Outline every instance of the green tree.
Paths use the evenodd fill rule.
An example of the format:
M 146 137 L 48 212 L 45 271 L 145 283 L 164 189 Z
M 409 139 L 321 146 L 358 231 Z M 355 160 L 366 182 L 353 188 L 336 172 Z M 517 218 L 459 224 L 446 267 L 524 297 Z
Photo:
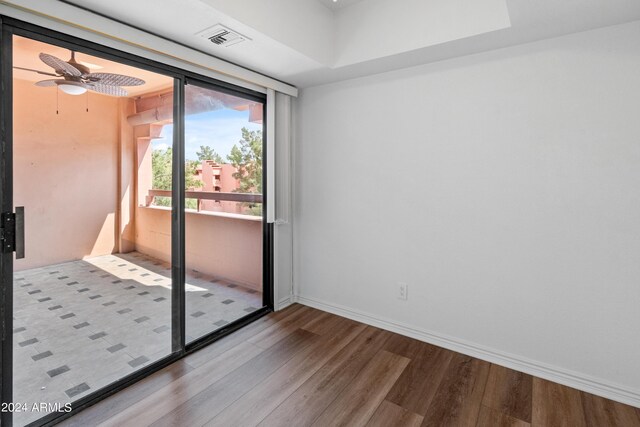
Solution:
M 262 193 L 262 178 L 263 174 L 262 159 L 262 131 L 250 131 L 246 128 L 242 128 L 242 138 L 238 143 L 234 145 L 226 159 L 238 170 L 232 176 L 240 181 L 240 187 L 233 191 L 244 193 Z M 262 215 L 262 204 L 245 204 L 254 215 Z
M 210 146 L 200 146 L 200 151 L 196 152 L 199 161 L 212 160 L 218 164 L 222 164 L 224 161 L 222 157 Z
M 172 148 L 168 148 L 164 150 L 160 149 L 156 149 L 152 151 L 152 183 L 153 189 L 164 190 L 172 190 Z M 185 190 L 188 190 L 202 187 L 202 182 L 196 178 L 196 174 L 198 162 L 187 160 L 185 163 Z M 171 206 L 171 198 L 167 197 L 155 197 L 154 204 L 158 206 Z M 186 207 L 192 209 L 197 209 L 197 199 L 186 199 Z
M 171 190 L 172 174 L 172 148 L 167 148 L 166 150 L 158 149 L 154 149 L 152 152 L 152 188 L 159 190 Z M 155 197 L 154 204 L 160 206 L 171 206 L 171 198 L 165 197 Z
M 185 189 L 188 190 L 193 189 L 200 188 L 204 185 L 201 180 L 197 179 L 197 169 L 201 162 L 190 160 L 186 160 L 185 165 Z

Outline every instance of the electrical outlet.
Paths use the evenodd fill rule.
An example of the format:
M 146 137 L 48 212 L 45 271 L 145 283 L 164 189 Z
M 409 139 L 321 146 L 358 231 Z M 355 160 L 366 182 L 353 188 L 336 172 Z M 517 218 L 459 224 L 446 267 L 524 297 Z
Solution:
M 401 300 L 407 300 L 408 298 L 408 287 L 406 283 L 400 282 L 397 285 L 397 298 Z

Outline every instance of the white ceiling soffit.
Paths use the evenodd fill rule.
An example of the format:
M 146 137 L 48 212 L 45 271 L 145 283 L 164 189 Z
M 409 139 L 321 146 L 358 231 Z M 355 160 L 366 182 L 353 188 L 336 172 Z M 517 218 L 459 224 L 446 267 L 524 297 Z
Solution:
M 261 73 L 256 67 L 243 65 L 227 58 L 217 57 L 206 51 L 199 51 L 196 46 L 166 37 L 155 37 L 147 26 L 126 25 L 131 23 L 129 19 L 119 19 L 116 14 L 101 10 L 95 9 L 96 14 L 86 8 L 79 8 L 67 2 L 52 0 L 0 0 L 0 13 L 118 49 L 194 72 L 205 75 L 265 93 L 268 88 L 297 97 L 297 89 L 276 78 L 268 77 L 278 73 Z M 210 11 L 208 7 L 197 0 L 154 0 L 150 9 L 150 2 L 112 1 L 117 10 L 126 10 L 125 15 L 142 17 L 146 22 L 156 21 L 154 15 L 161 19 L 168 27 L 181 26 L 175 23 L 179 22 L 184 26 L 189 26 L 191 15 Z M 294 62 L 298 64 L 293 54 L 280 52 L 274 57 L 284 64 Z M 210 42 L 196 35 L 194 28 L 191 37 L 198 39 L 209 49 Z M 212 22 L 207 18 L 207 25 L 196 30 L 200 31 L 219 22 Z M 188 10 L 189 14 L 185 16 L 180 14 L 180 10 Z M 298 71 L 306 69 L 299 65 Z M 318 66 L 314 63 L 309 68 Z M 85 2 L 77 2 L 83 6 Z
M 511 23 L 510 27 L 433 45 L 397 54 L 339 67 L 328 67 L 293 76 L 288 80 L 300 87 L 306 87 L 400 69 L 501 48 L 598 28 L 640 20 L 640 1 L 634 0 L 505 0 Z M 372 2 L 385 0 L 367 0 L 335 11 L 338 14 L 371 4 Z M 394 0 L 398 5 L 409 0 Z
M 120 0 L 72 0 L 75 4 L 125 23 L 217 57 L 301 87 L 309 86 L 393 70 L 601 27 L 640 19 L 640 0 L 360 0 L 334 8 L 327 7 L 326 0 L 242 0 L 170 0 L 140 1 Z M 222 24 L 252 40 L 228 47 L 216 46 L 196 34 L 216 24 Z M 50 1 L 15 1 L 28 4 L 33 8 Z
M 365 0 L 337 0 L 339 1 L 331 0 L 318 0 L 319 2 L 323 4 L 327 7 L 333 10 L 334 10 L 350 6 L 354 4 Z
M 132 26 L 241 66 L 286 82 L 290 76 L 308 72 L 320 68 L 321 64 L 290 46 L 277 41 L 251 26 L 215 9 L 201 0 L 153 0 L 151 9 L 148 1 L 112 0 L 108 2 L 100 0 L 71 0 L 67 2 L 96 12 Z M 251 41 L 228 47 L 216 46 L 199 34 L 218 23 L 248 37 Z M 330 14 L 326 9 L 313 0 L 314 5 Z M 260 15 L 261 20 L 265 15 Z
M 511 24 L 505 0 L 379 0 L 369 0 L 356 3 L 351 6 L 340 9 L 335 12 L 336 20 L 334 60 L 331 68 L 338 68 L 394 55 L 498 30 L 509 28 Z
M 505 0 L 373 0 L 361 1 L 333 10 L 318 0 L 283 0 L 266 2 L 262 0 L 156 0 L 151 10 L 146 2 L 131 2 L 127 0 L 68 0 L 72 3 L 211 54 L 287 81 L 292 77 L 322 70 L 339 68 L 505 28 L 510 25 Z M 253 41 L 226 49 L 217 48 L 194 35 L 215 24 L 221 24 L 249 37 Z
M 316 0 L 199 0 L 210 7 L 210 14 L 218 15 L 222 14 L 244 24 L 267 37 L 276 43 L 280 43 L 289 47 L 312 60 L 325 65 L 332 65 L 334 54 L 335 18 L 334 13 Z M 100 0 L 88 0 L 81 3 L 101 4 Z
M 535 0 L 507 0 L 512 27 L 501 30 L 436 45 L 388 57 L 325 71 L 314 71 L 293 77 L 291 81 L 301 87 L 310 86 L 420 65 L 550 38 L 603 27 L 640 20 L 640 3 L 636 0 Z

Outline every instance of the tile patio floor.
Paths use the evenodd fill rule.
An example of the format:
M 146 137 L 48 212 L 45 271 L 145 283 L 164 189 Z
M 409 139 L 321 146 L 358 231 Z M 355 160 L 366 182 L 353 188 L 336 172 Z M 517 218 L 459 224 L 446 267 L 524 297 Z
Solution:
M 71 402 L 169 354 L 170 348 L 171 304 L 171 283 L 169 266 L 153 258 L 136 252 L 128 254 L 109 255 L 16 272 L 14 276 L 14 402 L 41 403 L 62 403 Z M 254 311 L 262 306 L 262 293 L 193 270 L 188 272 L 186 291 L 187 342 L 204 335 Z M 14 417 L 14 425 L 24 425 L 41 417 L 45 413 L 16 413 Z

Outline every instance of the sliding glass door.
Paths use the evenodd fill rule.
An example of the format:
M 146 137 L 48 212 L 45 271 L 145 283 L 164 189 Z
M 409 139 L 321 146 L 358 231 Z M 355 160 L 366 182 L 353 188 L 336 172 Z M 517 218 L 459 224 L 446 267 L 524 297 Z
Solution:
M 264 213 L 263 137 L 265 96 L 16 21 L 2 21 L 1 102 L 2 137 L 0 203 L 2 207 L 0 268 L 4 333 L 1 344 L 2 364 L 2 426 L 48 423 L 158 369 L 270 310 L 270 236 Z
M 263 103 L 258 99 L 238 95 L 191 82 L 185 88 L 185 175 L 186 273 L 186 340 L 191 342 L 254 312 L 263 306 L 263 198 L 262 194 L 263 174 Z

